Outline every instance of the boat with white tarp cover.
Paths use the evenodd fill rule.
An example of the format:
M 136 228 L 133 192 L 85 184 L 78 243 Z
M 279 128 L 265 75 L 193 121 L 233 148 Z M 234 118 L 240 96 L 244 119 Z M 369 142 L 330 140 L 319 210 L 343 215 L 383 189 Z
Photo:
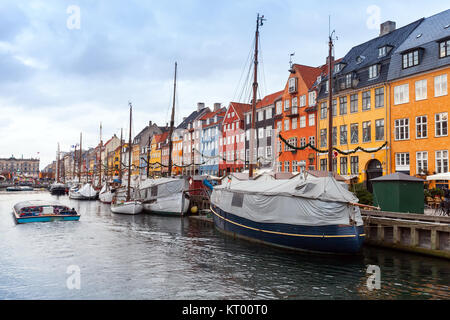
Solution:
M 214 187 L 211 197 L 211 207 L 215 225 L 218 230 L 231 235 L 290 249 L 331 253 L 355 253 L 360 251 L 365 237 L 363 222 L 358 204 L 358 200 L 344 185 L 332 177 L 315 177 L 311 175 L 298 175 L 288 179 L 276 179 L 273 175 L 263 174 L 251 180 L 246 179 L 242 180 L 232 174 L 220 185 Z

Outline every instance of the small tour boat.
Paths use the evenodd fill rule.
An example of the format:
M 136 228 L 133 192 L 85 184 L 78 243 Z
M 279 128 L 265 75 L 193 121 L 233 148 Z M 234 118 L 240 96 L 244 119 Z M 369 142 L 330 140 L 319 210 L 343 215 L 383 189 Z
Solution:
M 72 208 L 72 209 L 58 202 L 54 201 L 33 200 L 29 201 L 20 202 L 14 205 L 13 209 L 13 213 L 17 223 L 41 222 L 58 221 L 77 221 L 80 219 L 80 215 Z

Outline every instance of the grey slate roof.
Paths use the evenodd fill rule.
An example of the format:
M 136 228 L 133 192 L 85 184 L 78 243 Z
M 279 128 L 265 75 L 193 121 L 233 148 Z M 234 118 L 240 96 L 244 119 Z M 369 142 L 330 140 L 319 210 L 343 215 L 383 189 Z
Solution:
M 422 179 L 418 178 L 399 172 L 397 172 L 392 174 L 372 179 L 372 181 L 377 181 L 375 182 L 382 181 L 400 181 L 415 182 L 419 182 L 423 183 L 425 181 Z
M 391 65 L 389 69 L 388 80 L 393 80 L 399 78 L 404 77 L 442 67 L 450 64 L 450 57 L 439 58 L 439 45 L 437 40 L 450 37 L 450 27 L 444 28 L 446 26 L 450 24 L 450 9 L 424 19 L 423 21 L 396 50 L 391 60 Z M 425 49 L 419 59 L 419 65 L 406 69 L 402 69 L 402 52 L 410 50 L 419 47 Z M 420 33 L 421 37 L 417 38 Z
M 353 79 L 359 79 L 359 83 L 351 89 L 362 88 L 387 81 L 391 56 L 401 45 L 415 29 L 419 26 L 423 19 L 421 19 L 402 27 L 382 36 L 370 40 L 354 47 L 347 53 L 340 63 L 345 65 L 341 71 L 337 74 L 333 72 L 333 77 L 337 77 L 338 84 L 344 80 L 346 74 L 355 73 Z M 381 64 L 380 73 L 378 77 L 369 80 L 368 73 L 368 68 L 376 64 Z M 384 46 L 391 46 L 392 48 L 384 57 L 378 57 L 378 49 Z M 322 99 L 326 97 L 324 81 L 329 77 L 324 77 L 318 99 Z M 357 63 L 357 57 L 364 57 L 363 62 Z M 343 91 L 334 89 L 334 92 Z M 335 84 L 334 88 L 340 88 Z
M 177 126 L 176 129 L 187 129 L 189 123 L 195 120 L 200 116 L 202 116 L 205 112 L 209 111 L 209 108 L 206 107 L 199 110 L 200 111 L 196 110 L 194 111 Z

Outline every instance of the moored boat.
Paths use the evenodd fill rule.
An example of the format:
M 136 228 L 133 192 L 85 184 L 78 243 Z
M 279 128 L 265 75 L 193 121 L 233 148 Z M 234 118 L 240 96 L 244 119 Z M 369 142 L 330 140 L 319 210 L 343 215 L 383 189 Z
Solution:
M 131 201 L 127 201 L 111 203 L 111 211 L 114 213 L 128 214 L 132 215 L 141 213 L 143 210 L 143 206 L 141 202 L 137 200 L 133 200 Z
M 67 188 L 66 184 L 60 183 L 56 183 L 56 182 L 52 184 L 49 189 L 51 194 L 54 195 L 63 195 L 67 193 Z
M 279 247 L 303 251 L 344 254 L 352 254 L 360 251 L 365 237 L 363 223 L 356 197 L 332 177 L 319 178 L 310 176 L 305 178 L 299 175 L 287 180 L 278 180 L 266 173 L 251 180 L 240 180 L 233 176 L 229 178 L 228 182 L 213 188 L 211 203 L 215 226 L 218 230 L 230 235 Z
M 158 179 L 148 179 L 142 182 L 140 188 L 140 197 L 143 201 L 144 210 L 154 214 L 180 216 L 187 213 L 189 206 L 189 199 L 186 195 L 185 191 L 189 189 L 189 185 L 186 179 L 182 178 L 162 178 Z
M 106 203 L 109 204 L 112 202 L 114 189 L 107 183 L 105 183 L 99 193 L 99 199 L 102 203 Z
M 11 186 L 6 188 L 6 191 L 11 191 L 9 192 L 16 191 L 32 191 L 34 190 L 33 187 L 27 186 Z
M 88 183 L 84 184 L 86 185 L 80 186 L 73 186 L 73 187 L 69 189 L 69 197 L 70 199 L 81 200 L 94 200 L 98 197 L 98 192 Z
M 58 202 L 54 201 L 33 200 L 31 201 L 26 201 L 15 204 L 13 208 L 13 212 L 16 222 L 22 224 L 22 223 L 37 222 L 62 221 L 76 221 L 80 219 L 80 215 L 74 210 Z

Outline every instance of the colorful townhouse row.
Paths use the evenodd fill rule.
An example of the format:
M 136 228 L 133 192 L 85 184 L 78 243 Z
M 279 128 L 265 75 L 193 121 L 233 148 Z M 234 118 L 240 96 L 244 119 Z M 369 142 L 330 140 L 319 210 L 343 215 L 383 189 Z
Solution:
M 415 21 L 398 29 L 392 20 L 381 24 L 379 36 L 351 48 L 343 58 L 333 60 L 331 74 L 328 70 L 328 58 L 324 58 L 324 64 L 317 67 L 291 63 L 284 88 L 256 101 L 255 130 L 251 131 L 252 115 L 252 103 L 231 102 L 226 106 L 216 102 L 211 108 L 202 103 L 173 130 L 172 174 L 222 176 L 228 173 L 247 171 L 251 153 L 259 170 L 266 169 L 278 172 L 327 171 L 329 90 L 332 90 L 333 146 L 340 151 L 333 154 L 333 170 L 348 180 L 365 183 L 371 191 L 371 179 L 395 172 L 403 172 L 417 177 L 449 171 L 450 138 L 448 134 L 448 114 L 450 110 L 450 101 L 448 93 L 448 78 L 450 67 L 450 9 L 433 16 Z M 169 129 L 151 123 L 134 139 L 132 149 L 133 175 L 150 176 L 163 176 L 168 174 L 169 154 Z M 113 168 L 116 176 L 120 165 L 120 140 L 116 137 L 104 144 L 102 155 L 103 167 Z M 128 151 L 126 143 L 122 143 L 122 154 Z M 279 134 L 291 145 L 293 149 L 279 139 Z M 95 169 L 96 161 L 89 167 Z M 358 147 L 365 149 L 353 152 Z M 328 83 L 331 75 L 331 89 Z

